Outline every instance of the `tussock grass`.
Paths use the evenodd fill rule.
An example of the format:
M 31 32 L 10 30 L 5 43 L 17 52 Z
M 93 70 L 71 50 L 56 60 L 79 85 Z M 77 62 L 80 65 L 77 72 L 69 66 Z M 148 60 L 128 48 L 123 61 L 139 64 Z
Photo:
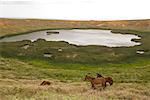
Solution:
M 68 99 L 75 100 L 94 100 L 112 99 L 129 99 L 148 100 L 148 99 L 150 96 L 150 92 L 149 87 L 150 89 L 150 84 L 148 83 L 144 84 L 132 83 L 116 83 L 112 86 L 111 87 L 109 86 L 104 90 L 95 90 L 91 89 L 90 84 L 86 84 L 85 82 L 81 82 L 65 83 L 58 81 L 49 80 L 52 82 L 52 85 L 48 86 L 39 86 L 39 84 L 37 84 L 41 82 L 41 80 L 35 80 L 37 81 L 31 80 L 18 80 L 14 82 L 14 80 L 1 80 L 2 85 L 0 85 L 1 89 L 0 90 L 0 97 L 4 99 L 18 99 L 18 100 L 22 99 L 22 100 L 26 99 L 33 100 L 40 99 L 45 100 L 49 99 L 54 100 L 64 100 Z M 13 85 L 8 84 L 10 81 L 12 84 Z M 8 82 L 8 83 L 5 82 L 9 81 Z

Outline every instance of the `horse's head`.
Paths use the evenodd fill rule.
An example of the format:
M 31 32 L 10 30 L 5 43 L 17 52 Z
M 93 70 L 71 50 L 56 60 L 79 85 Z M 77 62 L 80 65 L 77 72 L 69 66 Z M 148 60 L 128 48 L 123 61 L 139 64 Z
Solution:
M 87 81 L 88 79 L 88 75 L 86 75 L 84 79 L 84 81 Z
M 97 73 L 97 77 L 103 77 L 101 74 Z

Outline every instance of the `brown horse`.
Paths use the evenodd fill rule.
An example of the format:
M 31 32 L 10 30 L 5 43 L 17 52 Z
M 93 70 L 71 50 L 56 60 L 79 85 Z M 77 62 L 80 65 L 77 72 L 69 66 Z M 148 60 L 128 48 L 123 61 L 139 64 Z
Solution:
M 97 78 L 94 78 L 90 76 L 86 75 L 84 80 L 86 81 L 86 80 L 91 82 L 92 88 L 96 89 L 96 85 L 100 85 L 101 83 L 101 85 L 103 88 L 103 90 L 106 86 L 106 82 L 105 78 L 101 77 Z
M 107 81 L 111 86 L 113 83 L 113 79 L 110 77 L 103 77 L 101 74 L 97 73 L 97 78 L 102 77 L 106 79 L 106 83 Z
M 48 81 L 43 81 L 40 85 L 50 85 L 52 83 Z

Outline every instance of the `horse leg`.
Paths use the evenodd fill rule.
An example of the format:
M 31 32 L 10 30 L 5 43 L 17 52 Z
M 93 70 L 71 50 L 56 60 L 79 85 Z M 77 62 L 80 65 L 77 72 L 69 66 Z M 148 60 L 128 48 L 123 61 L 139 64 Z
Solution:
M 93 85 L 93 89 L 96 89 L 95 85 Z
M 96 89 L 95 85 L 92 83 L 91 84 L 93 89 Z
M 106 82 L 103 82 L 102 85 L 102 86 L 104 90 L 106 86 Z

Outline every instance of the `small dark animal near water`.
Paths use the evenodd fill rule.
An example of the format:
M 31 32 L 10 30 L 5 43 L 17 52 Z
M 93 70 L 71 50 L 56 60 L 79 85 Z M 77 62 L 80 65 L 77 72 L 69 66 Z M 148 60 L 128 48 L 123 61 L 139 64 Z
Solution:
M 107 81 L 111 86 L 113 83 L 113 79 L 110 77 L 103 77 L 101 74 L 97 73 L 97 78 L 102 77 L 106 79 L 106 83 Z
M 52 83 L 48 81 L 43 81 L 40 85 L 50 85 Z
M 102 77 L 96 78 L 86 75 L 84 80 L 86 81 L 90 81 L 92 86 L 92 88 L 96 89 L 96 85 L 101 85 L 103 88 L 103 90 L 106 86 L 106 82 L 105 78 Z

